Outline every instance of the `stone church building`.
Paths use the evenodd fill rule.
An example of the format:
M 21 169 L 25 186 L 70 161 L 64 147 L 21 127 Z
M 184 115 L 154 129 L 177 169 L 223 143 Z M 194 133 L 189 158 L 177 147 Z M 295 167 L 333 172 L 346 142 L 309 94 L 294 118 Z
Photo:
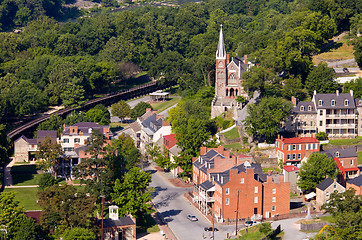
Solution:
M 215 96 L 212 102 L 211 113 L 211 118 L 216 117 L 229 110 L 233 111 L 234 118 L 237 118 L 237 114 L 238 104 L 236 101 L 237 96 L 243 96 L 248 98 L 247 92 L 243 90 L 241 76 L 252 64 L 248 62 L 246 54 L 242 59 L 237 56 L 230 61 L 230 57 L 229 54 L 226 54 L 222 30 L 222 26 L 221 26 L 219 39 L 218 46 L 216 53 L 216 66 L 215 89 Z

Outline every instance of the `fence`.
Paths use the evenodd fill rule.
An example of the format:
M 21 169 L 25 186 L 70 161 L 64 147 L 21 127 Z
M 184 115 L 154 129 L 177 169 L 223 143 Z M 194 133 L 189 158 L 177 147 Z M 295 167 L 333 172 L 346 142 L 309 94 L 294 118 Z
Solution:
M 265 237 L 259 240 L 264 240 L 271 239 L 275 238 L 277 234 L 278 235 L 281 231 L 281 225 L 277 225 L 279 226 L 274 230 L 273 231 L 273 232 L 269 234 Z

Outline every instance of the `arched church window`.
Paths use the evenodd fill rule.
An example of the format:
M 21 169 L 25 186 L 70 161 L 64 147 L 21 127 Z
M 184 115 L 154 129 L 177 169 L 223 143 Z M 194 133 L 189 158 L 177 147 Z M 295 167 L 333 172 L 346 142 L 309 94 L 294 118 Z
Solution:
M 220 79 L 224 79 L 225 77 L 225 73 L 221 72 L 218 72 L 217 74 L 217 78 Z
M 238 89 L 236 89 L 235 92 L 235 96 L 238 96 Z
M 226 96 L 228 96 L 228 89 L 226 89 Z
M 235 74 L 231 73 L 233 74 L 230 74 L 228 81 L 229 84 L 237 84 L 237 80 Z
M 234 89 L 232 87 L 230 90 L 230 96 L 234 96 Z

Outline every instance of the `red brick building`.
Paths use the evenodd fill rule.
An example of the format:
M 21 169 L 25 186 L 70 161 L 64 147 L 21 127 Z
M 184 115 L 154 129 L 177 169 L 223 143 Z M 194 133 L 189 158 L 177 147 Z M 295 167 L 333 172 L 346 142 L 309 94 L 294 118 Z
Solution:
M 320 144 L 319 140 L 317 140 L 315 135 L 312 135 L 312 137 L 306 137 L 288 138 L 284 138 L 278 135 L 275 144 L 275 150 L 278 160 L 281 160 L 288 165 L 296 165 L 300 164 L 305 155 L 307 151 L 314 152 L 320 152 Z
M 223 145 L 215 149 L 202 148 L 199 157 L 194 160 L 193 165 L 193 189 L 194 201 L 197 202 L 200 209 L 204 214 L 211 214 L 212 208 L 214 211 L 214 216 L 219 222 L 236 219 L 236 210 L 238 213 L 238 219 L 256 219 L 267 218 L 282 214 L 288 214 L 290 209 L 290 183 L 284 182 L 284 175 L 274 176 L 263 173 L 262 169 L 260 164 L 250 163 L 251 157 L 243 155 L 235 156 L 224 150 Z
M 356 191 L 355 195 L 362 195 L 362 175 L 359 176 L 351 180 L 347 181 L 347 185 L 346 188 L 347 190 L 351 188 L 355 189 Z

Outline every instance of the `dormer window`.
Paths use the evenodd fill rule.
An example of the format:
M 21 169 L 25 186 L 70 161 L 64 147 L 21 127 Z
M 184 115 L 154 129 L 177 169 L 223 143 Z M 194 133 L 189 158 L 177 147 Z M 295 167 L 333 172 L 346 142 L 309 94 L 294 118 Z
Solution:
M 344 101 L 344 106 L 348 106 L 349 102 L 347 99 Z
M 318 103 L 319 106 L 322 106 L 323 105 L 323 101 L 321 100 L 319 100 Z
M 335 100 L 331 100 L 331 106 L 335 106 Z
M 362 105 L 362 100 L 359 100 L 359 105 Z
M 311 112 L 312 108 L 309 104 L 308 109 L 309 112 L 310 110 Z
M 300 111 L 304 111 L 305 109 L 305 107 L 304 106 L 300 106 Z
M 335 153 L 336 157 L 339 157 L 341 155 L 339 154 L 341 153 L 337 152 Z

